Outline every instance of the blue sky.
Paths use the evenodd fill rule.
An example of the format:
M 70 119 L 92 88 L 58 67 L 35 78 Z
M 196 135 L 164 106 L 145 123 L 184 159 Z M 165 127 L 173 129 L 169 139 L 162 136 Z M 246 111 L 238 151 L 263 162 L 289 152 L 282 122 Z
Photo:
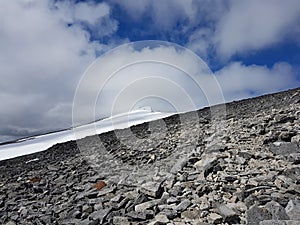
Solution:
M 199 20 L 199 23 L 195 26 L 189 27 L 186 32 L 181 30 L 188 24 L 188 18 L 183 16 L 184 17 L 179 18 L 165 31 L 153 25 L 154 21 L 150 12 L 144 12 L 141 19 L 133 19 L 129 11 L 123 8 L 121 4 L 113 4 L 112 10 L 112 14 L 119 23 L 119 28 L 115 35 L 122 38 L 127 38 L 132 41 L 137 41 L 141 40 L 154 39 L 169 41 L 177 43 L 183 46 L 187 46 L 190 38 L 197 29 L 202 29 L 208 26 L 210 26 L 203 21 Z M 292 36 L 298 34 L 296 31 L 293 35 L 293 27 L 289 27 L 292 30 L 284 31 L 291 34 L 291 37 L 288 36 L 284 37 L 275 44 L 267 45 L 263 46 L 258 49 L 250 50 L 237 54 L 233 54 L 229 60 L 224 62 L 216 58 L 215 46 L 212 47 L 206 59 L 210 67 L 213 71 L 217 71 L 231 61 L 241 61 L 246 65 L 256 64 L 257 65 L 264 65 L 270 68 L 272 67 L 274 63 L 281 61 L 285 61 L 296 67 L 300 64 L 300 52 L 299 37 L 295 37 L 294 41 Z M 279 30 L 273 34 L 285 32 Z M 152 1 L 143 1 L 147 3 Z M 256 3 L 258 8 L 260 4 Z M 200 6 L 201 2 L 202 1 L 198 1 Z M 120 2 L 119 0 L 114 2 Z M 199 52 L 200 56 L 201 52 Z
M 72 114 L 72 104 L 76 88 L 84 71 L 95 59 L 104 53 L 122 44 L 134 41 L 151 40 L 162 40 L 176 43 L 193 51 L 206 62 L 214 74 L 219 79 L 226 101 L 246 98 L 300 86 L 300 5 L 298 0 L 254 0 L 250 1 L 242 0 L 207 1 L 201 0 L 125 0 L 83 1 L 63 0 L 59 1 L 49 0 L 16 0 L 16 1 L 0 1 L 0 76 L 2 81 L 0 85 L 0 99 L 3 105 L 0 110 L 0 141 L 70 126 Z

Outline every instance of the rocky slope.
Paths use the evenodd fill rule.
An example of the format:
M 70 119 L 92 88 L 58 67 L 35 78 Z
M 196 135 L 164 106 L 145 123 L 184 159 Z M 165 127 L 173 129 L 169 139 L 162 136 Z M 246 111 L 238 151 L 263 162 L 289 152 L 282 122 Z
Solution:
M 185 114 L 174 116 L 148 124 L 144 124 L 127 129 L 56 145 L 45 151 L 0 162 L 0 223 L 9 225 L 18 224 L 156 224 L 196 224 L 200 225 L 215 224 L 282 225 L 300 225 L 300 88 L 289 91 L 226 104 L 226 108 L 220 105 Z

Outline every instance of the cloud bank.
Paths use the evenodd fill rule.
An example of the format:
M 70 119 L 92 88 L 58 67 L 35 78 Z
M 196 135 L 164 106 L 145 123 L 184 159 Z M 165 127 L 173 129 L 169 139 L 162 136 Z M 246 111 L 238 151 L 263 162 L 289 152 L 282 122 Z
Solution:
M 1 80 L 0 87 L 0 100 L 2 104 L 0 111 L 1 124 L 0 135 L 4 139 L 13 134 L 17 137 L 48 130 L 61 128 L 70 126 L 72 103 L 75 89 L 80 78 L 85 69 L 96 57 L 96 53 L 112 47 L 107 46 L 95 41 L 90 41 L 90 35 L 83 23 L 87 23 L 91 26 L 102 28 L 98 31 L 106 35 L 112 32 L 116 28 L 108 26 L 105 31 L 101 21 L 109 16 L 109 6 L 105 3 L 93 4 L 81 3 L 69 8 L 64 4 L 55 4 L 51 1 L 18 1 L 0 1 L 0 72 Z
M 296 32 L 295 30 L 299 29 L 300 25 L 300 5 L 298 1 L 294 0 L 281 1 L 279 0 L 270 0 L 264 1 L 254 0 L 252 1 L 233 1 L 228 10 L 228 12 L 221 17 L 217 24 L 216 36 L 215 37 L 219 47 L 218 52 L 225 57 L 229 57 L 235 54 L 242 54 L 267 47 L 281 42 L 288 38 L 295 39 L 292 41 L 299 41 L 299 38 L 295 36 Z
M 220 1 L 214 0 L 210 1 L 198 0 L 188 0 L 184 1 L 178 0 L 168 0 L 164 1 L 146 0 L 137 1 L 131 0 L 127 1 L 117 0 L 110 0 L 115 4 L 119 5 L 125 9 L 129 16 L 136 20 L 149 17 L 152 23 L 148 25 L 148 32 L 153 32 L 170 31 L 170 38 L 176 40 L 176 36 L 183 34 L 189 38 L 187 46 L 196 51 L 203 56 L 206 56 L 213 50 L 218 57 L 227 59 L 236 54 L 248 54 L 256 50 L 266 48 L 286 40 L 287 39 L 299 43 L 300 15 L 300 3 L 296 0 L 286 0 L 288 1 L 272 0 L 261 1 L 257 0 L 249 1 L 244 0 L 240 1 Z
M 232 61 L 233 56 L 246 56 L 258 51 L 287 41 L 299 45 L 300 23 L 300 5 L 297 0 L 235 1 L 170 0 L 162 1 L 149 0 L 129 1 L 112 0 L 99 3 L 92 1 L 83 2 L 63 1 L 16 0 L 16 1 L 0 1 L 0 100 L 2 104 L 0 111 L 0 141 L 71 126 L 72 122 L 72 104 L 76 88 L 85 70 L 98 56 L 119 44 L 129 42 L 130 38 L 117 36 L 122 20 L 114 14 L 114 9 L 119 6 L 127 15 L 126 20 L 135 24 L 147 19 L 147 23 L 144 28 L 139 28 L 140 34 L 157 34 L 157 38 L 172 41 L 178 41 L 195 52 L 209 62 L 213 57 L 220 60 L 226 65 L 214 73 L 222 89 L 226 101 L 264 94 L 299 86 L 298 71 L 288 62 L 277 62 L 271 67 Z M 112 96 L 127 87 L 132 79 L 125 74 L 132 74 L 139 70 L 144 74 L 145 68 L 135 67 L 122 72 L 115 81 L 106 87 L 105 95 Z M 142 58 L 160 49 L 149 49 L 145 51 L 125 51 L 123 57 L 137 55 Z M 177 80 L 184 89 L 189 89 L 189 83 L 185 76 L 173 71 Z M 165 67 L 157 67 L 157 71 L 152 71 L 150 65 L 147 69 L 147 74 L 169 74 Z M 143 86 L 132 83 L 132 92 L 128 96 L 139 93 Z M 175 86 L 167 87 L 161 83 L 164 89 L 174 93 Z M 179 64 L 183 58 L 173 51 L 173 58 L 178 58 Z M 190 89 L 190 95 L 195 97 L 199 93 Z M 153 79 L 150 86 L 159 87 Z M 187 65 L 192 66 L 192 62 L 186 61 Z M 91 85 L 87 90 L 95 86 Z

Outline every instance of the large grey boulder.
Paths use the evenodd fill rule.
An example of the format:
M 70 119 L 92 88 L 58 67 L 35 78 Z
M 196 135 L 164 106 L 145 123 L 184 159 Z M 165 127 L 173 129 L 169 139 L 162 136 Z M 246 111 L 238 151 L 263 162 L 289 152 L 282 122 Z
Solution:
M 271 220 L 272 218 L 272 217 L 268 210 L 264 207 L 260 207 L 256 205 L 253 205 L 246 213 L 246 215 L 247 225 L 257 225 L 262 221 L 267 220 Z
M 296 220 L 300 221 L 300 200 L 290 200 L 287 205 L 285 209 L 287 214 L 291 220 Z M 299 223 L 300 225 L 300 222 Z

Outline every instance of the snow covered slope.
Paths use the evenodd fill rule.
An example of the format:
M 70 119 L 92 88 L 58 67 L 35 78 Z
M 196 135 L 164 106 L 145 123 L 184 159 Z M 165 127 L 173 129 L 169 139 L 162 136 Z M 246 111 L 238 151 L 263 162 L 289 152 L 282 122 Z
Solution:
M 86 137 L 92 135 L 99 134 L 117 129 L 121 129 L 129 127 L 135 125 L 167 117 L 175 113 L 152 112 L 150 109 L 144 108 L 138 110 L 132 111 L 128 113 L 121 114 L 92 123 L 80 126 L 73 129 L 66 130 L 48 134 L 36 136 L 19 140 L 17 142 L 0 146 L 0 160 L 2 160 L 45 150 L 57 143 L 61 143 Z

